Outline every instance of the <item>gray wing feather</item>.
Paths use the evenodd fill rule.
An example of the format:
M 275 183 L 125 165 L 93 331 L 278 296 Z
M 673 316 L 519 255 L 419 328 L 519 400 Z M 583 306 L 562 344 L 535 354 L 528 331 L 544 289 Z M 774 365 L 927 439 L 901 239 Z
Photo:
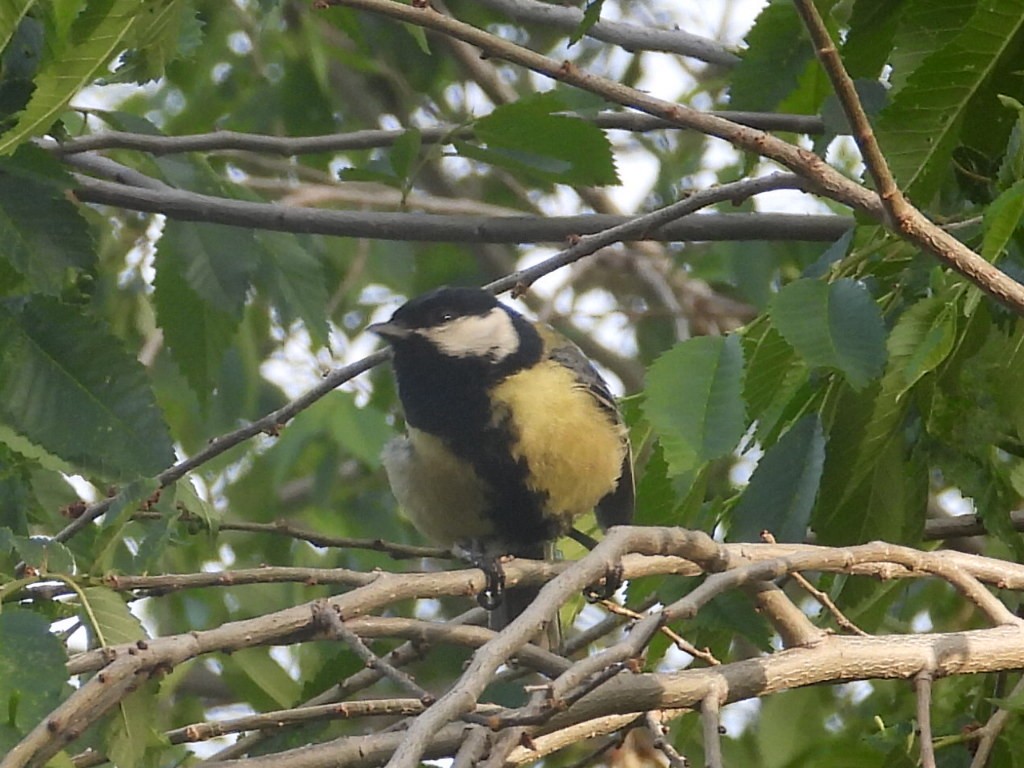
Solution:
M 582 351 L 568 340 L 550 350 L 548 357 L 572 371 L 581 386 L 585 387 L 599 405 L 617 423 L 621 423 L 621 416 L 614 399 L 603 379 Z M 596 518 L 602 529 L 606 529 L 614 525 L 629 525 L 633 520 L 635 501 L 635 492 L 631 452 L 627 441 L 626 449 L 619 481 L 615 489 L 600 500 L 596 508 Z

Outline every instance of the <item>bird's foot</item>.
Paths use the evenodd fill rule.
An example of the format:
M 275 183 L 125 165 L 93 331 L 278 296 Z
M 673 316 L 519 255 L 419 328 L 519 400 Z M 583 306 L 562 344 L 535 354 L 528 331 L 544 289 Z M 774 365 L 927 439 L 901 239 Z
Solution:
M 623 568 L 621 564 L 618 564 L 606 570 L 604 577 L 599 581 L 584 588 L 583 595 L 588 602 L 594 603 L 604 601 L 612 598 L 622 585 L 624 580 Z
M 593 603 L 610 599 L 619 590 L 624 580 L 622 566 L 620 562 L 607 570 L 604 577 L 598 582 L 587 586 L 583 591 L 584 598 Z M 569 531 L 569 537 L 589 550 L 593 550 L 597 545 L 597 541 L 587 534 L 574 528 Z
M 483 590 L 477 594 L 477 603 L 486 610 L 493 611 L 499 607 L 503 602 L 505 590 L 505 575 L 501 557 L 485 552 L 481 548 L 470 545 L 458 545 L 455 552 L 471 565 L 483 571 L 485 576 L 485 584 Z

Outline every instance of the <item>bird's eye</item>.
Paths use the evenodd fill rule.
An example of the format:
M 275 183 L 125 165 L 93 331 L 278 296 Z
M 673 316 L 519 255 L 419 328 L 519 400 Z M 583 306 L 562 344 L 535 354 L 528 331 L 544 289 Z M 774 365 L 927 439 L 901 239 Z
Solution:
M 455 317 L 455 313 L 448 311 L 440 313 L 440 320 L 442 323 L 452 321 Z

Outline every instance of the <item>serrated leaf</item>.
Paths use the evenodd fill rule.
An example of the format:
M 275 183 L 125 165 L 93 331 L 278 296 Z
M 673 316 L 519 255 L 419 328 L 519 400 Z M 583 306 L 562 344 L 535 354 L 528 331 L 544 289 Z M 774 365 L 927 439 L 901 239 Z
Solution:
M 163 244 L 158 251 L 153 300 L 156 309 L 158 326 L 162 329 L 172 357 L 201 403 L 207 403 L 216 385 L 223 356 L 232 343 L 240 322 L 240 318 L 221 309 L 219 305 L 202 297 L 189 285 L 181 271 L 182 265 L 177 258 L 164 258 L 167 253 Z
M 892 53 L 889 60 L 892 70 L 889 80 L 893 91 L 901 90 L 910 74 L 929 56 L 933 54 L 954 37 L 970 18 L 977 5 L 977 0 L 903 0 L 903 7 L 894 36 Z
M 928 487 L 928 469 L 908 461 L 897 434 L 873 451 L 864 471 L 850 481 L 841 494 L 833 495 L 823 487 L 813 519 L 813 526 L 820 543 L 828 545 L 845 545 L 880 540 L 902 543 L 918 541 L 926 513 Z
M 828 284 L 815 280 L 798 280 L 784 287 L 771 303 L 770 314 L 774 325 L 790 345 L 812 366 L 827 367 L 839 370 L 855 389 L 861 389 L 879 376 L 886 361 L 885 331 L 880 312 L 866 289 L 855 281 L 845 278 Z
M 889 353 L 889 370 L 886 374 L 886 387 L 898 399 L 922 377 L 933 370 L 945 360 L 952 350 L 956 339 L 956 309 L 944 297 L 935 297 L 918 302 L 903 313 L 891 331 L 887 344 Z
M 0 137 L 0 155 L 8 154 L 29 138 L 47 131 L 70 101 L 79 91 L 103 73 L 109 62 L 126 48 L 128 40 L 149 24 L 153 14 L 147 12 L 145 6 L 157 7 L 158 0 L 112 0 L 108 2 L 89 2 L 76 19 L 71 32 L 69 45 L 40 71 L 36 79 L 36 89 L 14 127 Z
M 408 128 L 393 142 L 389 155 L 390 164 L 398 178 L 408 180 L 418 157 L 422 144 L 422 134 L 417 128 Z
M 1010 134 L 998 173 L 998 179 L 1002 187 L 1008 187 L 1017 181 L 1024 179 L 1024 105 L 1018 100 L 1006 95 L 999 95 L 998 99 L 1003 106 L 1016 112 L 1017 116 Z
M 146 24 L 136 26 L 127 42 L 130 48 L 114 76 L 108 79 L 109 82 L 130 82 L 145 83 L 163 76 L 166 66 L 178 52 L 180 38 L 184 29 L 191 29 L 188 22 L 195 11 L 187 0 L 165 0 L 160 3 L 154 3 L 149 9 L 149 18 Z
M 133 642 L 148 637 L 138 619 L 132 614 L 124 600 L 119 594 L 108 588 L 96 586 L 84 588 L 81 593 L 83 617 L 92 630 L 96 645 L 104 647 Z
M 778 541 L 801 542 L 805 540 L 808 525 L 820 484 L 825 455 L 825 438 L 820 419 L 817 414 L 808 414 L 794 424 L 762 457 L 732 514 L 728 537 L 732 541 L 759 541 L 761 532 L 766 530 L 772 533 Z
M 813 49 L 798 15 L 790 3 L 770 3 L 763 8 L 746 37 L 747 48 L 740 63 L 731 73 L 730 108 L 739 110 L 772 111 L 796 89 L 799 80 L 814 57 Z
M 384 413 L 372 407 L 357 407 L 352 393 L 337 391 L 322 399 L 323 407 L 315 409 L 322 412 L 320 417 L 325 419 L 335 439 L 351 453 L 370 467 L 380 466 L 380 454 L 385 444 L 393 435 L 393 429 L 388 424 Z
M 68 680 L 66 651 L 62 642 L 50 632 L 49 622 L 40 615 L 15 607 L 5 607 L 0 616 L 0 721 L 11 724 L 22 733 L 26 733 L 44 719 L 59 703 Z
M 298 683 L 290 677 L 280 665 L 270 656 L 266 648 L 246 648 L 233 652 L 232 661 L 246 678 L 249 683 L 253 684 L 278 707 L 283 708 L 293 706 L 298 699 L 301 690 Z
M 220 519 L 220 515 L 214 505 L 199 496 L 190 480 L 186 477 L 178 481 L 174 487 L 175 500 L 186 512 L 202 521 L 208 531 L 216 533 Z
M 999 195 L 985 210 L 983 217 L 983 228 L 984 232 L 981 254 L 987 261 L 994 262 L 1001 256 L 1007 244 L 1019 227 L 1024 213 L 1024 180 L 1019 180 Z
M 41 574 L 65 574 L 70 575 L 75 573 L 75 558 L 69 549 L 63 544 L 48 537 L 34 536 L 32 537 L 15 537 L 14 544 L 19 556 L 25 564 Z
M 257 239 L 262 248 L 261 268 L 259 278 L 260 287 L 267 291 L 278 309 L 282 324 L 286 327 L 297 318 L 302 320 L 315 346 L 326 346 L 328 341 L 327 305 L 328 299 L 327 283 L 323 265 L 309 247 L 304 247 L 296 236 L 272 232 L 259 232 Z
M 569 44 L 570 46 L 582 39 L 594 25 L 599 21 L 604 0 L 588 0 L 585 6 L 582 19 L 580 24 L 572 33 L 569 38 Z
M 893 45 L 897 25 L 906 3 L 890 0 L 856 0 L 850 16 L 849 27 L 842 49 L 842 60 L 852 78 L 877 78 L 886 62 Z
M 2 52 L 13 37 L 21 20 L 32 5 L 34 4 L 34 0 L 0 0 L 0 52 Z
M 550 182 L 599 186 L 618 183 L 611 146 L 603 131 L 579 118 L 553 113 L 565 107 L 556 94 L 544 93 L 501 106 L 474 123 L 474 135 L 478 141 L 486 143 L 486 148 L 458 141 L 455 145 L 461 154 L 516 170 L 524 171 Z
M 732 335 L 727 337 L 699 337 L 681 343 L 658 358 L 649 368 L 643 412 L 658 434 L 672 474 L 682 474 L 709 460 L 726 455 L 735 449 L 747 427 L 742 394 L 744 367 L 739 336 Z
M 378 171 L 367 168 L 359 168 L 351 167 L 341 169 L 336 173 L 339 179 L 345 181 L 372 182 L 379 183 L 397 189 L 401 189 L 403 185 L 403 180 L 393 174 L 382 171 Z
M 1015 41 L 1024 25 L 1024 0 L 987 0 L 979 4 L 973 15 L 950 42 L 925 59 L 911 72 L 904 87 L 896 93 L 890 106 L 883 111 L 878 126 L 879 140 L 898 183 L 905 193 L 920 205 L 927 205 L 937 191 L 942 175 L 948 171 L 953 150 L 958 142 L 960 125 L 974 97 L 995 69 L 999 60 Z
M 25 302 L 0 302 L 0 419 L 8 428 L 30 442 L 90 472 L 117 479 L 156 474 L 175 460 L 170 439 L 141 364 L 123 350 L 120 342 L 93 318 L 50 298 L 37 297 Z
M 253 274 L 258 267 L 257 249 L 253 234 L 250 230 L 213 224 L 187 222 L 168 220 L 158 247 L 158 266 L 173 262 L 191 289 L 213 307 L 236 318 L 240 319 Z
M 755 339 L 744 337 L 744 349 L 746 361 L 746 373 L 743 393 L 750 419 L 757 419 L 775 398 L 780 388 L 793 368 L 801 365 L 794 350 L 774 327 L 769 327 Z
M 95 262 L 95 251 L 86 223 L 64 192 L 64 186 L 72 181 L 56 160 L 38 148 L 27 146 L 19 149 L 14 157 L 0 160 L 0 257 L 8 262 L 23 276 L 34 291 L 51 295 L 58 295 L 68 282 L 71 271 L 92 269 Z

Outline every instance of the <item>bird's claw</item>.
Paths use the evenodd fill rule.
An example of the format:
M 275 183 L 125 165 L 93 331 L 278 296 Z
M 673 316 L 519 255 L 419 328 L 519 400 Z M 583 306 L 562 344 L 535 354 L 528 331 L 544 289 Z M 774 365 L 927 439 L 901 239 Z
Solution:
M 583 595 L 588 602 L 595 603 L 610 599 L 619 589 L 622 585 L 624 578 L 623 568 L 621 564 L 618 564 L 607 570 L 604 577 L 598 582 L 587 586 L 583 591 Z

